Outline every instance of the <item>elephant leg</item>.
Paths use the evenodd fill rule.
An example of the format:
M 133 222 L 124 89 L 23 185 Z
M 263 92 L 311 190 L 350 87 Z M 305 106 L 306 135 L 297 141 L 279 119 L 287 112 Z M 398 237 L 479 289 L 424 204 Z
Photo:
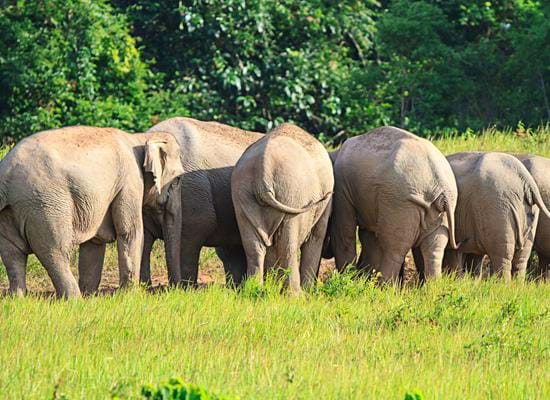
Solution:
M 106 245 L 104 242 L 99 244 L 88 241 L 80 244 L 78 269 L 79 271 L 79 285 L 80 289 L 83 294 L 89 294 L 97 292 L 100 284 L 104 260 Z
M 416 269 L 420 280 L 423 281 L 425 278 L 425 269 L 423 256 L 420 247 L 414 247 L 416 248 L 412 248 L 413 259 L 415 264 Z
M 142 195 L 128 191 L 123 191 L 117 195 L 112 204 L 112 217 L 114 224 L 116 234 L 118 255 L 120 288 L 125 287 L 138 283 L 143 247 L 143 238 L 142 199 Z
M 491 263 L 491 270 L 492 274 L 496 275 L 503 278 L 505 282 L 510 282 L 511 280 L 512 263 L 510 259 L 500 256 L 493 256 L 489 255 Z
M 347 266 L 351 265 L 356 262 L 356 237 L 357 223 L 356 212 L 353 206 L 349 201 L 344 194 L 336 190 L 333 199 L 333 206 L 330 236 L 331 244 L 335 258 L 336 267 L 338 271 L 342 271 Z
M 6 267 L 9 283 L 9 294 L 17 296 L 21 296 L 25 295 L 27 290 L 26 285 L 26 271 L 27 255 L 10 242 L 3 239 L 0 243 L 0 252 L 2 260 Z
M 45 268 L 54 286 L 58 296 L 64 298 L 77 298 L 82 296 L 77 282 L 70 269 L 70 251 L 59 248 L 52 248 L 44 252 L 40 251 L 36 252 L 36 256 Z
M 532 243 L 527 243 L 523 248 L 519 250 L 514 254 L 514 258 L 512 260 L 512 269 L 511 271 L 512 277 L 520 281 L 524 281 L 526 276 L 527 268 L 528 263 L 532 248 Z
M 246 257 L 242 246 L 227 246 L 229 247 L 216 248 L 218 255 L 223 263 L 226 276 L 226 284 L 239 287 L 245 277 L 246 267 Z
M 483 256 L 478 255 L 474 254 L 464 254 L 463 259 L 463 267 L 465 271 L 477 277 L 481 279 L 483 271 L 482 270 Z
M 550 270 L 549 265 L 550 267 L 550 258 L 539 253 L 538 252 L 538 256 L 539 274 L 540 278 L 545 280 L 549 280 L 550 278 L 549 272 Z
M 419 246 L 422 254 L 423 264 L 423 277 L 420 277 L 422 281 L 439 278 L 441 276 L 443 256 L 448 242 L 448 232 L 446 227 L 440 226 L 433 232 L 423 239 Z
M 140 268 L 140 282 L 150 287 L 152 283 L 151 278 L 151 269 L 150 262 L 151 254 L 153 246 L 155 239 L 151 233 L 147 230 L 144 230 L 144 238 L 143 249 Z
M 199 261 L 202 244 L 186 238 L 182 238 L 182 243 L 180 255 L 181 259 L 181 281 L 184 286 L 193 286 L 198 284 Z
M 301 286 L 305 288 L 311 287 L 317 280 L 319 270 L 324 240 L 326 233 L 331 210 L 330 203 L 325 209 L 321 217 L 313 228 L 311 232 L 310 236 L 306 242 L 302 244 L 301 248 L 300 269 L 300 276 Z
M 360 228 L 359 233 L 359 240 L 361 244 L 361 250 L 359 259 L 358 264 L 358 270 L 361 271 L 369 272 L 373 269 L 376 269 L 378 265 L 380 265 L 382 257 L 382 251 L 379 244 L 377 239 L 373 233 Z
M 74 233 L 72 229 L 72 224 L 66 224 L 64 220 L 59 221 L 57 215 L 41 212 L 29 220 L 27 225 L 40 228 L 27 230 L 27 236 L 29 245 L 39 260 L 45 268 L 55 288 L 58 297 L 67 298 L 77 298 L 82 296 L 77 282 L 70 269 L 70 258 L 73 246 Z M 65 211 L 68 216 L 67 220 L 71 220 L 70 210 L 60 208 L 59 212 Z
M 388 251 L 384 251 L 380 265 L 378 270 L 381 274 L 380 280 L 383 282 L 397 283 L 399 280 L 401 269 L 405 258 L 405 254 L 401 255 L 393 253 Z
M 300 277 L 299 249 L 300 249 L 297 234 L 299 230 L 297 225 L 298 221 L 294 220 L 283 221 L 283 222 L 280 226 L 274 246 L 276 251 L 279 269 L 289 270 L 289 275 L 286 284 L 292 294 L 297 294 L 301 292 Z

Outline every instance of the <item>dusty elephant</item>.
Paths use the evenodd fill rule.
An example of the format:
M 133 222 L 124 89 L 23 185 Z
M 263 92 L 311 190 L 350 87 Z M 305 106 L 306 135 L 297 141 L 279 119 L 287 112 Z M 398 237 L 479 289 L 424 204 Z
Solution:
M 455 215 L 456 225 L 456 236 L 460 244 L 459 250 L 448 250 L 445 264 L 452 269 L 461 271 L 465 266 L 480 272 L 482 257 L 487 254 L 491 262 L 492 273 L 502 276 L 508 282 L 512 276 L 524 277 L 529 256 L 531 252 L 539 215 L 539 208 L 544 214 L 549 215 L 533 177 L 521 162 L 511 155 L 502 153 L 465 152 L 451 155 L 448 158 L 456 178 L 459 194 Z M 461 257 L 467 257 L 466 261 Z
M 150 256 L 152 245 L 157 238 L 165 241 L 170 282 L 175 280 L 170 276 L 171 265 L 181 265 L 181 278 L 185 283 L 197 284 L 200 251 L 203 246 L 214 247 L 223 263 L 227 278 L 231 278 L 236 285 L 242 280 L 246 265 L 231 195 L 231 176 L 234 166 L 247 147 L 262 137 L 261 133 L 247 131 L 214 122 L 205 122 L 189 118 L 175 117 L 164 121 L 152 127 L 149 132 L 163 131 L 173 134 L 180 146 L 180 157 L 184 172 L 179 181 L 179 186 L 171 188 L 169 199 L 163 207 L 150 207 L 144 210 L 144 230 L 145 236 L 140 278 L 144 282 L 150 281 Z M 173 220 L 181 221 L 180 236 L 176 242 L 181 243 L 181 253 L 178 248 L 171 252 L 168 245 L 171 241 L 164 233 L 168 221 Z M 174 231 L 168 227 L 167 232 Z
M 142 205 L 165 202 L 168 186 L 183 172 L 179 157 L 179 146 L 172 135 L 165 133 L 130 134 L 114 129 L 78 126 L 40 132 L 21 141 L 0 163 L 0 253 L 8 272 L 9 292 L 22 295 L 26 290 L 25 274 L 27 255 L 34 252 L 48 272 L 58 295 L 67 298 L 80 296 L 79 286 L 70 270 L 70 255 L 74 245 L 80 245 L 79 270 L 79 283 L 84 292 L 98 290 L 106 243 L 117 240 L 121 287 L 137 281 L 142 249 Z
M 441 265 L 447 243 L 456 248 L 454 236 L 454 213 L 457 196 L 457 189 L 453 173 L 446 159 L 433 144 L 406 131 L 393 127 L 381 127 L 359 136 L 346 140 L 337 155 L 334 166 L 335 184 L 330 232 L 330 245 L 339 270 L 356 261 L 356 234 L 359 227 L 359 239 L 362 247 L 358 265 L 361 270 L 370 267 L 380 272 L 382 281 L 398 281 L 407 252 L 412 248 L 422 280 L 441 275 Z
M 328 154 L 320 142 L 298 127 L 291 124 L 282 124 L 247 149 L 236 165 L 232 177 L 232 195 L 247 262 L 247 273 L 262 282 L 265 271 L 272 267 L 289 268 L 290 272 L 287 284 L 293 293 L 299 292 L 301 286 L 307 287 L 316 279 L 319 267 L 323 242 L 330 213 L 330 205 L 334 182 L 331 163 Z
M 538 276 L 550 281 L 550 219 L 543 213 L 539 215 L 539 219 L 535 235 L 533 249 L 537 252 L 539 265 L 539 270 L 534 273 Z M 541 156 L 531 155 L 518 155 L 516 157 L 523 163 L 534 179 L 539 189 L 543 201 L 547 208 L 550 206 L 550 178 L 549 174 L 550 168 L 550 159 Z

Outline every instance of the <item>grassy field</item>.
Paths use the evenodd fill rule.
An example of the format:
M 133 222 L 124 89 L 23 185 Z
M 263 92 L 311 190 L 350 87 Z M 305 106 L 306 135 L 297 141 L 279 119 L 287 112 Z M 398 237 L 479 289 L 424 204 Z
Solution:
M 112 245 L 107 254 L 103 290 L 110 294 L 74 301 L 56 301 L 45 295 L 53 290 L 44 270 L 33 257 L 29 263 L 28 282 L 33 295 L 22 299 L 0 298 L 0 394 L 0 398 L 75 399 L 140 398 L 140 387 L 146 383 L 159 383 L 177 375 L 214 393 L 247 398 L 299 399 L 304 398 L 405 398 L 407 393 L 422 393 L 424 398 L 467 399 L 503 398 L 550 399 L 550 284 L 532 282 L 507 285 L 499 281 L 446 278 L 419 288 L 377 287 L 372 281 L 352 279 L 350 275 L 334 274 L 312 291 L 297 298 L 281 295 L 277 283 L 271 282 L 262 289 L 251 283 L 238 292 L 223 287 L 219 262 L 210 250 L 204 250 L 201 261 L 201 289 L 157 291 L 152 293 L 139 289 L 111 294 L 117 279 L 115 251 Z M 467 150 L 496 150 L 534 153 L 550 156 L 550 128 L 532 132 L 520 129 L 513 132 L 488 131 L 484 135 L 439 139 L 434 142 L 445 153 Z M 157 245 L 154 253 L 153 270 L 157 285 L 166 281 L 161 247 Z M 3 265 L 0 269 L 0 289 L 8 285 Z

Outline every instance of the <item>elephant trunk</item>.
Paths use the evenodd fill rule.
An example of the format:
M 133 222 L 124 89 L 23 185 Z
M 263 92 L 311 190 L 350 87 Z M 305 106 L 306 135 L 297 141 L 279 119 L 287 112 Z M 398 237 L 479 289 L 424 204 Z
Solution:
M 178 186 L 171 192 L 163 214 L 162 228 L 165 246 L 169 283 L 173 285 L 179 284 L 181 280 L 181 236 L 182 228 L 181 205 L 181 193 Z

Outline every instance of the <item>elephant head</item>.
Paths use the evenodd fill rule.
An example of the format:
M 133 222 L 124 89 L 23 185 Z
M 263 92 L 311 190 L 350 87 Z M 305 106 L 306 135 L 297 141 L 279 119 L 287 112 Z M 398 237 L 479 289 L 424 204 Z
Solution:
M 181 192 L 179 178 L 184 172 L 180 157 L 180 148 L 176 140 L 171 134 L 160 132 L 154 132 L 145 144 L 144 170 L 145 174 L 145 188 L 144 207 L 150 207 L 160 212 L 163 235 L 170 283 L 175 284 L 181 280 L 180 257 L 182 219 L 181 212 Z
M 178 185 L 179 178 L 184 172 L 180 159 L 180 148 L 175 138 L 168 133 L 156 132 L 145 143 L 144 171 L 151 174 L 146 174 L 144 206 L 157 207 L 162 208 L 168 201 L 171 194 Z

